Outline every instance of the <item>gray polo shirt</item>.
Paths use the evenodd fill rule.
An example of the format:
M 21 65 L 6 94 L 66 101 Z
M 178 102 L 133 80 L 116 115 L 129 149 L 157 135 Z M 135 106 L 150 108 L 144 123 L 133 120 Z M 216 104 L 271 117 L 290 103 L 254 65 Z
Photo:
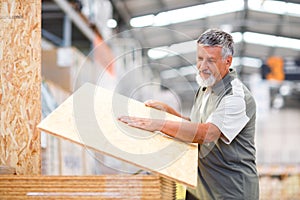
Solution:
M 198 175 L 198 186 L 195 192 L 199 199 L 209 200 L 212 199 L 227 199 L 254 200 L 258 199 L 259 193 L 259 186 L 255 158 L 256 152 L 254 142 L 255 129 L 256 109 L 255 102 L 250 92 L 236 76 L 235 72 L 232 69 L 223 79 L 211 88 L 200 88 L 197 93 L 190 117 L 192 122 L 211 123 L 217 126 L 222 133 L 222 137 L 215 141 L 210 143 L 206 143 L 199 145 Z

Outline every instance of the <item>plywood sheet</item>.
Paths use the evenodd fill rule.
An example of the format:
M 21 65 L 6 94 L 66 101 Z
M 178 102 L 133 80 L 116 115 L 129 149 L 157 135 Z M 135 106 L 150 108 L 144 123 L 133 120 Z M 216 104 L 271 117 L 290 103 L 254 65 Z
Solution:
M 176 199 L 176 195 L 174 187 L 174 184 L 168 183 L 156 175 L 137 175 L 133 176 L 129 175 L 113 175 L 91 176 L 6 176 L 2 175 L 0 181 L 0 199 L 45 199 L 47 200 L 52 199 L 56 200 L 58 199 L 63 200 L 68 199 L 81 199 L 110 200 L 114 199 L 127 200 L 137 199 L 150 200 L 171 200 Z
M 185 143 L 171 138 L 160 133 L 153 133 L 130 127 L 117 120 L 118 116 L 126 115 L 174 120 L 182 120 L 175 116 L 147 107 L 142 103 L 126 97 L 92 84 L 87 83 L 80 88 L 37 126 L 44 131 L 66 139 L 87 147 L 130 163 L 147 170 L 158 173 L 162 176 L 190 186 L 196 186 L 197 178 L 197 170 L 198 150 L 197 145 Z

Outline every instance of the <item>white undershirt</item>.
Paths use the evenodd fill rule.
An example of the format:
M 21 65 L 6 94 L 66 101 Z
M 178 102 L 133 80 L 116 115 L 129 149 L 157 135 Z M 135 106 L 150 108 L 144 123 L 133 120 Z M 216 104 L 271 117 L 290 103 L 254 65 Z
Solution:
M 206 89 L 203 96 L 200 110 L 200 116 L 202 116 L 204 112 L 204 110 L 206 106 L 208 99 L 211 93 L 211 88 L 206 88 Z

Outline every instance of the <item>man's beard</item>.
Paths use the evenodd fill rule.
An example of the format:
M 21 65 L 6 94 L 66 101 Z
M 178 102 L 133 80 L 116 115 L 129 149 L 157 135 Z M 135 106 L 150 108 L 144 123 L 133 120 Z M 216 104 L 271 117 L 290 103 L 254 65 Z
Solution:
M 206 79 L 202 78 L 199 73 L 197 73 L 196 78 L 196 80 L 199 86 L 204 87 L 210 87 L 214 85 L 216 81 L 216 79 L 211 73 L 210 76 Z

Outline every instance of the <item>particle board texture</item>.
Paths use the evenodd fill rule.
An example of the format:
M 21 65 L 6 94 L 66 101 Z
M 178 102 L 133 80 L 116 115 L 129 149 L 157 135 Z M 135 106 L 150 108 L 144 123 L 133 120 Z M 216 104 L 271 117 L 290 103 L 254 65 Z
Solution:
M 129 200 L 133 199 L 154 200 L 171 200 L 176 199 L 175 183 L 166 183 L 166 180 L 156 175 L 112 175 L 90 176 L 10 176 L 1 175 L 0 178 L 0 199 L 56 199 L 54 200 L 62 199 L 112 199 L 110 200 L 116 199 Z
M 40 100 L 41 80 L 40 72 L 41 64 L 41 1 L 25 0 L 1 0 L 0 5 L 0 99 L 0 165 L 9 166 L 15 168 L 17 174 L 40 174 L 40 138 L 39 131 L 35 126 L 40 122 L 41 116 L 41 104 Z
M 117 120 L 119 116 L 126 115 L 142 117 L 147 117 L 159 119 L 175 120 L 180 121 L 182 119 L 159 110 L 147 107 L 141 102 L 135 100 L 121 95 L 113 91 L 107 90 L 93 84 L 86 83 L 76 91 L 38 125 L 38 128 L 46 132 L 76 143 L 82 145 L 87 148 L 111 156 L 129 163 L 148 171 L 156 173 L 167 179 L 181 183 L 191 187 L 195 187 L 197 182 L 198 146 L 195 144 L 182 142 L 158 132 L 154 133 L 131 127 Z

